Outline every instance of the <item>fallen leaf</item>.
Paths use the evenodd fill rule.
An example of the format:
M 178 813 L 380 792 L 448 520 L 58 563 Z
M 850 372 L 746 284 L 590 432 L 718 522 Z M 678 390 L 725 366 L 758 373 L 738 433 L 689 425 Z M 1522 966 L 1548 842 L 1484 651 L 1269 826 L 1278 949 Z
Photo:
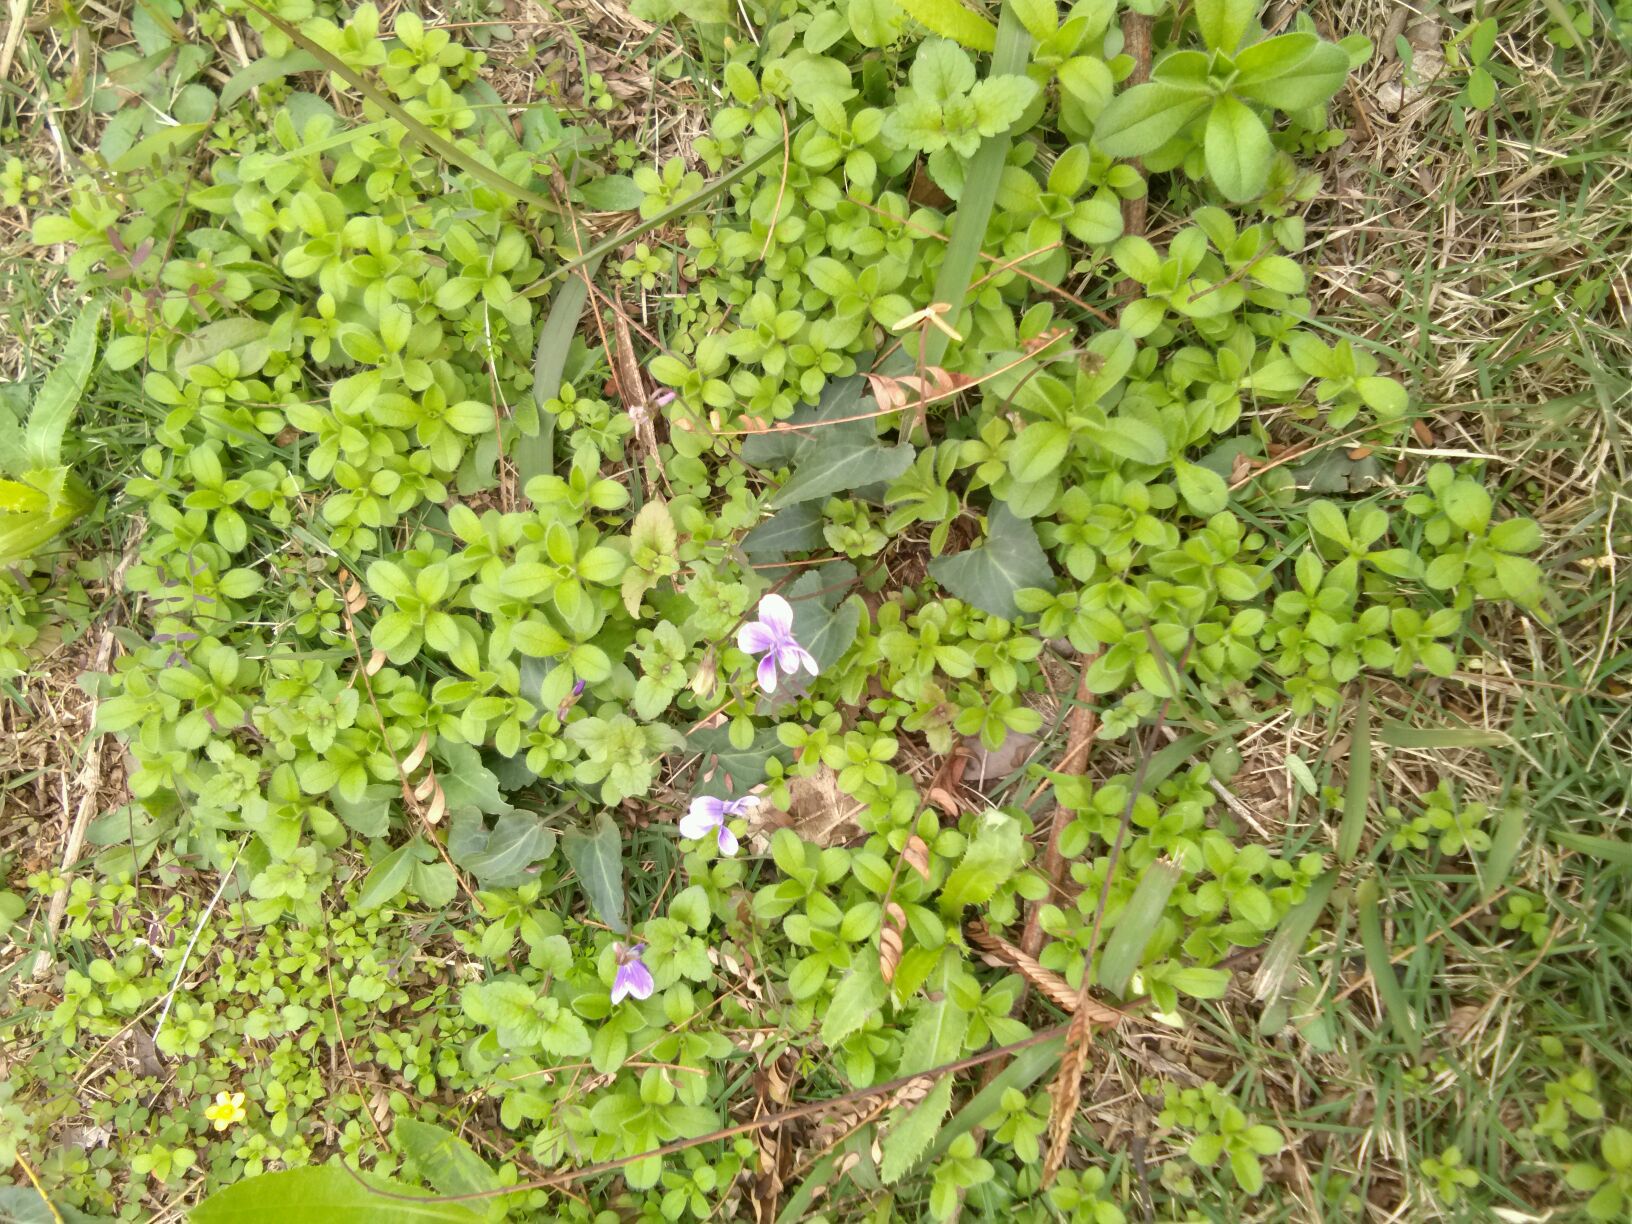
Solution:
M 968 773 L 972 785 L 982 789 L 1001 782 L 1027 761 L 1038 740 L 1034 735 L 1011 732 L 996 750 L 988 750 L 977 736 L 965 736 L 961 745 L 969 760 Z

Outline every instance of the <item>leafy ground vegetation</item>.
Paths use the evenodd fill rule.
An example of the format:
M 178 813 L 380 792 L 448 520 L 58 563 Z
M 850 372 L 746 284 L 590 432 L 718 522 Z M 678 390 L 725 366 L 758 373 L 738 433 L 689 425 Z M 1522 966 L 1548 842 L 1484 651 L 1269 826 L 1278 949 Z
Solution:
M 1017 0 L 985 11 L 948 0 L 642 0 L 623 6 L 142 0 L 134 5 L 12 5 L 0 51 L 5 332 L 0 344 L 0 686 L 4 686 L 0 1218 L 853 1220 L 1626 1219 L 1632 1212 L 1632 1014 L 1624 455 L 1632 337 L 1632 9 L 1603 0 L 1434 4 Z

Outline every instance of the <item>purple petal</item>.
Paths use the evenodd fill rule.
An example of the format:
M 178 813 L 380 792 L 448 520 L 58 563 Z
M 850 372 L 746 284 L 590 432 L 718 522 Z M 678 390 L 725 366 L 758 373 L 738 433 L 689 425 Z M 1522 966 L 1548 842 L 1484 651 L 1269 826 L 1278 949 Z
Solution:
M 723 813 L 730 816 L 744 816 L 752 812 L 761 803 L 758 795 L 746 795 L 739 798 L 725 802 L 723 806 Z
M 718 831 L 718 846 L 721 854 L 728 857 L 735 855 L 739 845 L 738 840 L 732 832 L 722 822 Z
M 633 960 L 619 967 L 616 973 L 610 1000 L 614 1005 L 627 996 L 642 1000 L 649 998 L 653 992 L 655 984 L 650 972 L 640 960 Z
M 791 648 L 795 654 L 797 664 L 801 665 L 813 676 L 818 675 L 818 665 L 813 656 L 803 647 L 794 642 Z M 789 668 L 790 674 L 795 669 Z
M 764 655 L 757 667 L 757 677 L 759 685 L 762 691 L 768 694 L 775 691 L 777 680 L 776 652 L 772 651 Z
M 780 639 L 773 629 L 759 622 L 750 622 L 739 629 L 737 639 L 738 647 L 747 653 L 760 654 L 775 649 Z
M 793 613 L 791 607 L 783 597 L 774 593 L 765 595 L 760 602 L 758 610 L 758 620 L 773 630 L 779 637 L 784 638 L 792 633 Z
M 707 837 L 709 832 L 721 823 L 732 806 L 712 795 L 698 795 L 692 802 L 692 808 L 681 817 L 681 837 Z

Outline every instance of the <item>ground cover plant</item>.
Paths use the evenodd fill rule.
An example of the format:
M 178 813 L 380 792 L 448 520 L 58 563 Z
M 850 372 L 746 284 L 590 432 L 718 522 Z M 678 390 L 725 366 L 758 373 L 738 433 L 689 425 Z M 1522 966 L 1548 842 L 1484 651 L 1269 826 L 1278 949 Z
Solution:
M 0 1210 L 18 1218 L 613 1219 L 1621 1218 L 1632 1198 L 1624 743 L 1618 415 L 1627 395 L 1627 13 L 1602 4 L 1493 5 L 1416 16 L 1214 0 L 967 6 L 947 0 L 632 5 L 626 12 L 165 0 L 8 26 L 4 203 L 15 249 L 0 461 L 0 659 L 8 732 Z

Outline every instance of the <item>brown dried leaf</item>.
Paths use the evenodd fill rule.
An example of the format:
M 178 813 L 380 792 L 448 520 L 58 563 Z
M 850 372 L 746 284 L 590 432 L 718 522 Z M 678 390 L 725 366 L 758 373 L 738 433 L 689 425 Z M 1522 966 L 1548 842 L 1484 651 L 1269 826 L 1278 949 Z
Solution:
M 439 822 L 446 810 L 446 801 L 445 794 L 440 785 L 436 785 L 433 796 L 425 814 L 426 823 L 434 826 Z
M 387 660 L 386 653 L 375 648 L 364 668 L 365 675 L 371 678 L 379 672 Z
M 434 770 L 433 768 L 420 782 L 415 785 L 412 791 L 413 798 L 422 803 L 426 801 L 437 786 Z
M 879 961 L 881 976 L 886 983 L 892 982 L 900 961 L 903 949 L 904 928 L 906 920 L 904 911 L 898 903 L 891 901 L 885 908 L 885 920 L 880 932 Z
M 982 789 L 1001 782 L 1028 760 L 1037 742 L 1037 738 L 1031 735 L 1011 732 L 997 750 L 988 750 L 977 736 L 964 737 L 962 747 L 969 759 L 969 771 L 973 785 Z
M 422 732 L 421 736 L 413 749 L 401 762 L 401 770 L 406 774 L 411 774 L 422 762 L 428 749 L 428 733 Z
M 914 833 L 908 840 L 902 851 L 902 860 L 927 882 L 929 878 L 929 849 L 923 839 Z
M 837 773 L 823 765 L 812 776 L 793 779 L 789 784 L 790 800 L 787 813 L 761 808 L 766 836 L 779 827 L 789 827 L 803 840 L 824 848 L 840 844 L 860 835 L 861 831 L 853 819 L 862 809 L 838 788 Z
M 932 803 L 948 816 L 957 817 L 962 813 L 964 806 L 955 795 L 944 787 L 933 786 L 928 789 L 925 796 L 928 802 Z

